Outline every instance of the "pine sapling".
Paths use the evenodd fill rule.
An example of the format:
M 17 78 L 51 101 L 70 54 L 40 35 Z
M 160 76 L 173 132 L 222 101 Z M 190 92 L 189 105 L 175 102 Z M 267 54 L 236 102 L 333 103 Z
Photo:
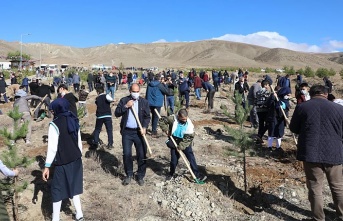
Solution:
M 23 114 L 19 112 L 18 107 L 14 107 L 14 109 L 7 114 L 13 119 L 13 131 L 11 132 L 6 128 L 0 130 L 0 135 L 5 139 L 5 143 L 8 149 L 1 154 L 0 157 L 4 164 L 11 168 L 26 167 L 34 161 L 20 155 L 16 146 L 15 142 L 17 139 L 25 137 L 27 132 L 28 122 L 22 123 L 24 124 L 19 125 L 19 122 Z M 28 183 L 27 181 L 21 182 L 23 183 L 18 183 L 17 177 L 12 178 L 8 178 L 3 181 L 0 185 L 0 189 L 7 192 L 7 193 L 12 199 L 14 218 L 17 221 L 19 220 L 18 213 L 18 193 L 23 191 L 27 187 Z
M 253 141 L 251 138 L 251 133 L 248 132 L 243 129 L 243 125 L 249 115 L 251 108 L 246 106 L 245 105 L 245 109 L 242 104 L 243 100 L 243 96 L 237 91 L 235 91 L 235 94 L 231 99 L 235 105 L 235 115 L 232 117 L 231 113 L 229 113 L 226 106 L 222 104 L 220 108 L 224 110 L 224 114 L 230 118 L 233 118 L 235 122 L 239 125 L 239 129 L 235 129 L 228 126 L 225 126 L 225 130 L 228 131 L 233 138 L 233 141 L 234 145 L 240 148 L 240 151 L 243 155 L 243 161 L 244 183 L 244 191 L 247 192 L 247 188 L 246 165 L 246 150 L 252 146 L 253 145 Z

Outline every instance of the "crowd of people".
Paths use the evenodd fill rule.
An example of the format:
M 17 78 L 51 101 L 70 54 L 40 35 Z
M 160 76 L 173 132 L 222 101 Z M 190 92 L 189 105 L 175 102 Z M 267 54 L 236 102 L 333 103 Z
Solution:
M 242 107 L 251 109 L 249 119 L 252 127 L 257 128 L 256 143 L 261 144 L 266 138 L 268 150 L 282 153 L 282 140 L 287 124 L 293 133 L 298 134 L 297 159 L 303 161 L 312 213 L 314 220 L 324 220 L 322 193 L 323 174 L 326 174 L 333 196 L 335 207 L 339 217 L 343 219 L 343 177 L 342 173 L 343 153 L 343 108 L 341 99 L 336 99 L 332 94 L 332 83 L 327 77 L 323 78 L 324 85 L 310 85 L 304 81 L 301 75 L 297 73 L 295 92 L 296 106 L 293 117 L 289 120 L 292 92 L 290 75 L 278 76 L 274 86 L 271 76 L 265 75 L 250 87 L 248 83 L 248 71 L 244 72 L 240 69 L 230 75 L 227 71 L 205 71 L 197 72 L 193 69 L 188 72 L 169 70 L 155 74 L 151 71 L 142 73 L 141 79 L 136 73 L 130 73 L 124 78 L 130 93 L 119 100 L 114 112 L 115 117 L 121 118 L 120 125 L 120 132 L 122 136 L 123 160 L 125 176 L 121 184 L 128 185 L 136 178 L 138 184 L 143 186 L 146 172 L 147 144 L 144 140 L 151 123 L 151 136 L 158 139 L 158 125 L 168 137 L 166 144 L 170 149 L 170 169 L 166 179 L 174 178 L 181 150 L 184 153 L 197 180 L 205 181 L 206 176 L 199 171 L 193 151 L 194 126 L 189 116 L 190 95 L 194 90 L 194 95 L 197 100 L 202 99 L 202 92 L 206 91 L 205 101 L 208 101 L 207 107 L 209 111 L 213 110 L 215 94 L 223 84 L 231 84 L 234 89 L 234 96 L 242 96 Z M 52 185 L 53 221 L 58 220 L 62 199 L 72 198 L 77 211 L 76 220 L 84 220 L 79 196 L 82 192 L 82 146 L 77 107 L 84 109 L 84 115 L 88 115 L 86 102 L 89 92 L 96 89 L 96 121 L 90 150 L 96 150 L 102 145 L 99 136 L 103 124 L 105 124 L 108 140 L 106 146 L 108 150 L 114 149 L 113 136 L 112 105 L 114 105 L 115 92 L 123 81 L 123 73 L 106 72 L 104 73 L 89 73 L 87 77 L 87 85 L 81 85 L 80 76 L 76 73 L 69 77 L 71 81 L 66 81 L 64 75 L 54 78 L 53 84 L 48 84 L 35 78 L 30 81 L 24 78 L 14 97 L 14 106 L 19 106 L 19 112 L 23 113 L 23 121 L 29 121 L 26 143 L 31 143 L 31 117 L 30 106 L 35 108 L 33 119 L 40 122 L 41 106 L 45 104 L 47 117 L 53 119 L 49 125 L 48 147 L 43 179 L 48 180 L 50 176 L 50 167 L 55 166 Z M 138 172 L 133 171 L 132 150 L 134 144 L 137 155 Z M 0 74 L 0 93 L 8 103 L 4 90 L 7 85 L 4 81 L 4 76 Z M 11 172 L 0 162 L 1 171 L 6 175 L 17 175 L 17 172 Z M 178 96 L 182 106 L 180 110 L 175 111 L 175 96 Z M 167 116 L 159 117 L 163 104 L 168 112 Z M 146 84 L 146 93 L 143 97 L 140 88 Z M 51 93 L 58 93 L 57 99 L 52 101 Z M 73 85 L 74 93 L 68 90 Z M 12 77 L 11 82 L 17 83 Z M 274 139 L 277 143 L 273 147 Z

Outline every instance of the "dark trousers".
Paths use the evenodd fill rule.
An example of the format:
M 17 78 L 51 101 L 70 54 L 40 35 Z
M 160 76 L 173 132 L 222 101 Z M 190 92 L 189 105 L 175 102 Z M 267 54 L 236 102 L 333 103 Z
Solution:
M 182 98 L 183 95 L 184 97 L 184 98 L 186 101 L 186 108 L 190 107 L 189 106 L 189 92 L 187 89 L 186 91 L 180 92 L 180 97 Z M 183 101 L 181 98 L 182 103 L 181 101 L 181 105 L 183 105 Z
M 79 90 L 80 84 L 73 84 L 74 90 L 75 92 L 79 92 Z
M 186 157 L 189 162 L 191 168 L 196 177 L 198 178 L 200 174 L 199 173 L 198 167 L 196 161 L 192 148 L 192 145 L 190 145 L 184 150 L 182 150 Z M 171 148 L 170 151 L 171 155 L 170 168 L 170 175 L 173 175 L 175 172 L 176 168 L 178 164 L 178 161 L 180 157 L 180 155 L 176 149 L 175 148 Z
M 152 115 L 151 123 L 152 121 L 152 132 L 156 132 L 157 130 L 158 119 L 159 119 L 156 113 L 155 112 L 155 108 L 158 112 L 159 114 L 161 111 L 161 107 L 150 106 L 150 110 Z
M 209 90 L 207 97 L 208 95 L 208 107 L 209 109 L 213 109 L 214 98 L 215 90 L 211 90 L 210 92 Z
M 40 116 L 38 116 L 41 109 L 41 107 L 44 103 L 46 107 L 49 108 L 50 104 L 50 98 L 47 96 L 43 101 L 43 102 L 39 104 L 39 105 L 34 113 L 34 118 L 36 119 Z M 51 113 L 48 109 L 48 116 L 49 118 L 51 117 Z
M 93 91 L 93 83 L 91 82 L 92 83 L 88 83 L 89 90 L 90 92 Z
M 268 130 L 268 126 L 266 120 L 268 112 L 257 112 L 258 119 L 259 121 L 258 132 L 258 136 L 261 138 L 263 138 L 264 135 L 267 130 Z
M 343 220 L 343 184 L 342 165 L 330 165 L 326 164 L 316 163 L 303 162 L 306 179 L 306 183 L 308 190 L 308 197 L 311 205 L 311 209 L 314 220 L 325 221 L 323 194 L 323 188 L 324 174 L 325 174 L 331 191 L 333 200 L 335 206 L 337 217 L 338 215 L 339 220 Z
M 96 123 L 94 133 L 94 143 L 97 144 L 99 143 L 99 135 L 101 131 L 103 123 L 104 124 L 105 124 L 106 129 L 108 137 L 108 145 L 113 145 L 113 133 L 112 118 L 110 117 L 107 117 L 103 118 L 98 118 L 96 119 Z
M 27 92 L 28 94 L 29 90 L 28 87 L 30 86 L 27 85 L 23 85 L 25 88 L 25 92 Z
M 138 169 L 137 174 L 137 178 L 139 179 L 143 179 L 145 175 L 146 171 L 146 146 L 141 135 L 139 130 L 123 129 L 122 134 L 123 157 L 124 169 L 127 176 L 133 176 L 133 169 L 132 148 L 133 143 L 134 145 L 136 150 Z

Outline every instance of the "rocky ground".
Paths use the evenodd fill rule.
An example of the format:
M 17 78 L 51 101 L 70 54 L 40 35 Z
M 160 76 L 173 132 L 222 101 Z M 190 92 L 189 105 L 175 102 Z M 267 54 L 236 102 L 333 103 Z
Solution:
M 147 137 L 153 152 L 153 157 L 147 159 L 148 167 L 144 186 L 140 186 L 135 182 L 123 187 L 121 183 L 123 176 L 121 137 L 119 131 L 119 125 L 120 119 L 113 118 L 115 147 L 113 150 L 101 149 L 94 151 L 89 151 L 87 142 L 91 137 L 95 123 L 95 94 L 91 92 L 88 102 L 89 115 L 81 120 L 82 126 L 84 177 L 84 192 L 81 197 L 85 220 L 103 221 L 126 220 L 154 221 L 161 220 L 299 220 L 310 216 L 310 210 L 304 176 L 301 164 L 295 160 L 295 144 L 288 128 L 282 146 L 286 152 L 283 156 L 267 151 L 265 145 L 256 145 L 251 147 L 249 151 L 255 154 L 247 157 L 247 169 L 248 191 L 244 193 L 243 161 L 239 154 L 230 154 L 229 149 L 240 149 L 233 146 L 230 134 L 224 129 L 224 125 L 234 128 L 239 127 L 232 120 L 223 114 L 220 105 L 227 105 L 232 114 L 234 109 L 232 102 L 226 95 L 232 94 L 229 86 L 223 86 L 215 96 L 215 106 L 214 111 L 209 113 L 205 112 L 204 96 L 199 102 L 191 96 L 190 116 L 196 127 L 196 134 L 194 149 L 196 158 L 201 170 L 208 178 L 204 184 L 198 184 L 194 182 L 185 165 L 180 158 L 176 177 L 168 182 L 165 178 L 169 168 L 170 153 L 164 143 L 167 137 L 159 130 L 159 138 Z M 29 187 L 20 194 L 20 220 L 27 221 L 38 220 L 51 220 L 52 206 L 50 199 L 49 184 L 42 181 L 41 177 L 47 146 L 47 130 L 50 119 L 45 119 L 40 122 L 32 122 L 33 137 L 31 145 L 26 145 L 23 140 L 18 140 L 17 144 L 21 153 L 35 159 L 35 163 L 21 171 L 20 179 L 29 181 Z M 332 220 L 336 217 L 331 206 L 332 201 L 330 191 L 326 184 L 324 195 L 325 207 L 327 215 L 327 220 Z M 68 200 L 63 203 L 61 217 L 64 221 L 73 220 L 73 209 L 72 202 Z M 115 105 L 120 98 L 128 94 L 127 86 L 120 87 L 116 94 Z M 0 116 L 1 127 L 10 127 L 12 121 L 5 114 Z M 13 104 L 1 104 L 0 108 L 5 113 L 11 108 Z M 99 137 L 107 144 L 107 136 L 104 127 Z M 244 127 L 247 131 L 251 130 L 250 125 L 247 121 Z M 1 144 L 0 149 L 6 148 Z M 162 109 L 162 115 L 166 114 Z M 141 91 L 145 91 L 144 86 Z

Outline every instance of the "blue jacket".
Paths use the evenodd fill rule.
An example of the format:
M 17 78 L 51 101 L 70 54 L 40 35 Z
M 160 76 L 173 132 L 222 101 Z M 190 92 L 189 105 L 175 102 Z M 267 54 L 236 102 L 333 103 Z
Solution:
M 22 86 L 28 86 L 29 85 L 28 81 L 29 83 L 29 79 L 26 77 L 24 78 L 23 78 L 22 82 Z
M 202 82 L 202 85 L 203 89 L 210 91 L 214 91 L 215 90 L 214 86 L 213 86 L 208 82 Z
M 279 80 L 277 85 L 281 87 L 287 87 L 291 88 L 291 86 L 290 79 L 285 77 L 281 77 Z
M 80 76 L 75 74 L 74 76 L 73 74 L 72 83 L 75 84 L 80 84 Z
M 163 105 L 164 99 L 164 95 L 166 95 L 168 94 L 168 90 L 166 86 L 162 84 L 158 81 L 156 80 L 152 80 L 148 85 L 146 92 L 146 99 L 148 100 L 149 104 L 149 106 L 158 107 L 162 107 Z

